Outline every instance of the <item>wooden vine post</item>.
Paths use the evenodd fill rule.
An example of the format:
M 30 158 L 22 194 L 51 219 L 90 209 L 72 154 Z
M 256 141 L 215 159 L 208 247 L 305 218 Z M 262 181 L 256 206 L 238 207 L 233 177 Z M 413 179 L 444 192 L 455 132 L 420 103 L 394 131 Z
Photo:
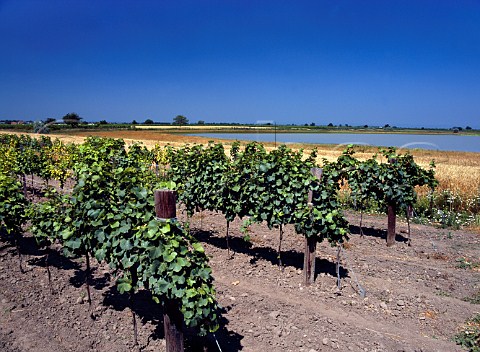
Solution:
M 165 300 L 163 305 L 164 311 L 163 315 L 164 325 L 164 330 L 166 345 L 166 352 L 184 352 L 184 343 L 183 326 L 184 322 L 182 313 L 181 313 L 177 304 L 171 300 Z M 157 190 L 154 192 L 155 208 L 156 216 L 160 219 L 171 219 L 176 217 L 176 196 L 175 191 L 164 189 L 166 190 Z
M 387 227 L 387 246 L 389 247 L 394 245 L 395 244 L 396 232 L 396 207 L 395 203 L 392 202 L 388 204 L 387 209 L 388 226 Z M 397 162 L 397 158 L 389 158 L 388 163 L 394 167 Z
M 396 230 L 396 209 L 395 204 L 388 204 L 388 220 L 387 241 L 387 246 L 391 246 L 395 244 Z
M 315 254 L 317 242 L 316 236 L 311 236 L 309 237 L 305 237 L 304 265 L 304 284 L 308 286 L 309 285 L 314 283 L 315 275 Z M 312 168 L 311 172 L 319 181 L 322 176 L 322 168 Z M 313 200 L 314 196 L 313 191 L 310 190 L 308 196 L 308 206 L 313 207 Z
M 175 191 L 170 190 L 166 189 L 156 190 L 154 193 L 155 204 L 155 208 L 156 216 L 161 219 L 169 219 L 176 218 L 176 195 Z

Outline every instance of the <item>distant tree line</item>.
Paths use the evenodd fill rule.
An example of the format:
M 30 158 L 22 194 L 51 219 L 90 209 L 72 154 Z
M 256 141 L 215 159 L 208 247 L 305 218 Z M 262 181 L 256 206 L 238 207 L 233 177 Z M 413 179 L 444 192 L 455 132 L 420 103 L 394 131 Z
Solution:
M 82 125 L 82 128 L 94 128 L 112 124 L 119 128 L 125 128 L 132 125 L 137 125 L 139 122 L 135 119 L 130 123 L 124 123 L 108 122 L 105 118 L 94 124 L 83 121 L 84 119 L 74 112 L 70 112 L 63 116 L 60 121 L 54 118 L 49 117 L 42 121 L 35 122 L 30 120 L 0 120 L 0 126 L 3 128 L 14 128 L 28 130 L 29 129 L 45 131 L 49 129 L 61 129 L 61 122 L 71 128 L 76 128 Z M 314 122 L 302 124 L 303 126 L 318 129 L 332 128 L 369 129 L 397 129 L 397 126 L 392 126 L 388 123 L 381 126 L 369 126 L 368 124 L 355 126 L 347 124 L 341 124 L 335 125 L 332 121 L 325 125 Z M 143 124 L 150 125 L 173 125 L 180 126 L 189 124 L 189 119 L 183 115 L 176 115 L 171 122 L 156 122 L 150 118 L 145 119 Z M 441 130 L 450 130 L 456 133 L 464 130 L 469 131 L 473 129 L 472 127 L 467 125 L 465 128 L 458 126 L 454 126 L 450 128 L 427 128 L 423 127 L 415 128 L 405 128 L 408 129 L 419 129 L 424 130 L 428 129 Z M 250 124 L 246 123 L 230 122 L 220 122 L 216 123 L 207 123 L 211 125 L 253 126 L 258 125 L 257 123 Z M 279 124 L 271 122 L 267 122 L 262 125 L 271 126 L 275 125 L 276 127 L 283 126 L 301 126 L 298 124 Z M 195 123 L 199 125 L 206 125 L 205 120 L 199 120 Z

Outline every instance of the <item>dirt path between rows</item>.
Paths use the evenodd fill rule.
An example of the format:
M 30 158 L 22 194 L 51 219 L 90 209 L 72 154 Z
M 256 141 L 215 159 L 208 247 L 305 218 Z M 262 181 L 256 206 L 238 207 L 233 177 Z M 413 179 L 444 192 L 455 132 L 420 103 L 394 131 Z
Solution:
M 191 229 L 204 246 L 211 259 L 218 299 L 224 310 L 222 329 L 206 339 L 210 351 L 218 351 L 217 340 L 222 351 L 377 351 L 463 351 L 451 339 L 464 321 L 480 311 L 480 305 L 465 301 L 480 295 L 480 272 L 472 266 L 462 265 L 461 257 L 470 262 L 480 261 L 480 235 L 464 231 L 456 231 L 412 224 L 412 247 L 404 243 L 406 225 L 400 222 L 397 229 L 397 245 L 388 249 L 385 244 L 385 216 L 364 216 L 364 238 L 358 234 L 358 214 L 348 213 L 352 232 L 350 241 L 341 252 L 340 290 L 337 286 L 336 261 L 337 249 L 323 243 L 317 247 L 317 278 L 312 286 L 306 287 L 302 284 L 303 240 L 287 226 L 282 252 L 283 270 L 277 266 L 278 231 L 257 225 L 251 227 L 250 242 L 245 242 L 239 230 L 241 222 L 237 220 L 232 224 L 230 246 L 235 255 L 229 256 L 224 238 L 226 223 L 221 214 L 205 212 L 194 216 L 190 223 Z M 56 248 L 49 257 L 54 294 L 50 292 L 45 265 L 45 251 L 38 249 L 27 233 L 21 243 L 25 273 L 19 272 L 17 250 L 7 242 L 0 242 L 0 350 L 8 352 L 79 351 L 134 351 L 131 315 L 127 298 L 116 291 L 111 271 L 103 265 L 96 265 L 94 272 L 93 302 L 90 315 L 88 305 L 85 301 L 84 264 L 80 259 L 71 260 L 62 256 Z M 161 310 L 151 300 L 146 292 L 139 292 L 135 298 L 134 310 L 139 321 L 139 349 L 143 351 L 165 351 Z M 187 336 L 188 351 L 201 350 L 199 340 Z M 359 288 L 366 290 L 365 298 L 359 294 Z M 187 220 L 182 213 L 179 219 Z

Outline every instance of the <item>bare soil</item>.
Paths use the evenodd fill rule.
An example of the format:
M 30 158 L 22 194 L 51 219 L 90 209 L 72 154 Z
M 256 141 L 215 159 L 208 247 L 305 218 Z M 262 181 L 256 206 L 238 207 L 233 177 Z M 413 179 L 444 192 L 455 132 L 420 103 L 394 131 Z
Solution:
M 337 249 L 324 242 L 317 247 L 316 282 L 307 288 L 303 283 L 303 238 L 295 234 L 292 227 L 287 227 L 282 246 L 282 267 L 277 266 L 278 229 L 269 230 L 260 224 L 251 227 L 249 243 L 245 241 L 239 230 L 242 221 L 236 220 L 230 227 L 230 253 L 227 248 L 225 236 L 226 223 L 221 214 L 202 212 L 190 219 L 191 230 L 204 246 L 211 259 L 218 299 L 224 310 L 222 328 L 215 334 L 199 340 L 187 334 L 187 351 L 197 351 L 204 341 L 210 351 L 218 351 L 217 341 L 222 351 L 385 351 L 462 351 L 451 339 L 465 321 L 480 310 L 480 306 L 463 300 L 480 293 L 480 272 L 473 267 L 461 268 L 460 258 L 480 262 L 480 235 L 464 231 L 455 231 L 420 225 L 412 225 L 412 246 L 406 243 L 406 223 L 397 222 L 397 244 L 386 248 L 386 216 L 364 216 L 363 237 L 359 235 L 359 214 L 346 214 L 352 225 L 350 240 L 340 254 L 340 289 L 337 285 L 336 261 Z M 53 283 L 50 288 L 46 267 L 46 251 L 37 248 L 28 232 L 19 242 L 25 274 L 20 272 L 17 249 L 3 238 L 0 242 L 0 351 L 12 352 L 75 351 L 165 351 L 161 307 L 153 303 L 146 292 L 136 294 L 133 307 L 138 323 L 138 348 L 133 345 L 132 317 L 127 297 L 116 292 L 111 270 L 94 262 L 91 308 L 86 301 L 84 260 L 64 258 L 59 248 L 52 248 L 48 260 Z M 363 289 L 366 293 L 364 297 L 359 294 Z M 181 213 L 180 220 L 188 219 Z

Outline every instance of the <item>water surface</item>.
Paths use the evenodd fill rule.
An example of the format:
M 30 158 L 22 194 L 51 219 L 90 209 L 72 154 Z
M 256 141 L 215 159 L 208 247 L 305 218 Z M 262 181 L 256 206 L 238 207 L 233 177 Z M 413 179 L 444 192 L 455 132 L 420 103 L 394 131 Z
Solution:
M 381 146 L 390 146 L 406 148 L 412 148 L 448 151 L 457 151 L 480 152 L 480 136 L 465 135 L 457 134 L 446 135 L 440 134 L 436 135 L 412 134 L 383 134 L 327 133 L 241 133 L 196 133 L 198 134 L 187 134 L 193 136 L 199 136 L 208 138 L 242 140 L 264 142 L 291 143 L 326 144 L 337 144 L 342 145 L 351 144 Z

